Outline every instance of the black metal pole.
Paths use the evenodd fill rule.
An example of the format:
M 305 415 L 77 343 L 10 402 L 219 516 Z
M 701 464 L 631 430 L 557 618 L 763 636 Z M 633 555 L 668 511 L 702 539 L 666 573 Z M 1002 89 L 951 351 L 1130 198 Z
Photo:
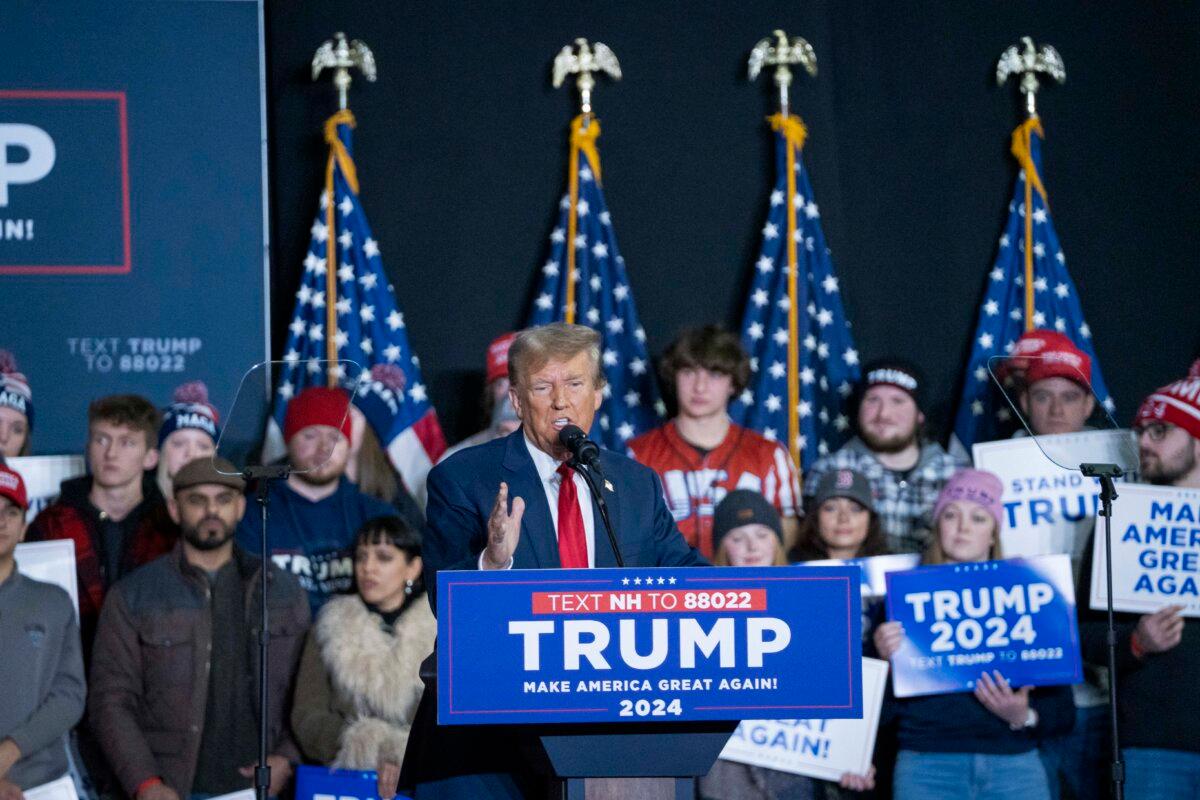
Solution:
M 268 519 L 268 497 L 269 481 L 265 476 L 257 480 L 256 497 L 261 510 L 261 530 L 260 599 L 261 609 L 259 639 L 259 697 L 260 701 L 259 718 L 259 762 L 255 771 L 256 800 L 268 800 L 268 793 L 270 782 L 270 768 L 267 763 L 268 753 L 268 681 L 269 623 L 267 598 L 270 558 L 267 529 Z
M 1125 773 L 1119 742 L 1119 727 L 1117 703 L 1117 683 L 1116 652 L 1117 644 L 1112 595 L 1112 567 L 1111 534 L 1112 501 L 1118 497 L 1113 480 L 1123 475 L 1123 470 L 1114 465 L 1100 464 L 1082 464 L 1081 470 L 1085 476 L 1097 478 L 1100 482 L 1101 515 L 1105 521 L 1106 582 L 1107 631 L 1106 635 L 1109 675 L 1109 703 L 1112 758 L 1111 771 L 1112 793 L 1114 800 L 1123 800 Z M 1086 602 L 1086 598 L 1077 598 L 1077 602 Z

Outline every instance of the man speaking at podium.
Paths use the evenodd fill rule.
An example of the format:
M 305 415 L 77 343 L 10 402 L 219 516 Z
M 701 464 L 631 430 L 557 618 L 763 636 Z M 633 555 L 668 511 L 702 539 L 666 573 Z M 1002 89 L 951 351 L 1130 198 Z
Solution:
M 509 349 L 510 397 L 522 425 L 508 436 L 459 452 L 437 466 L 428 477 L 427 522 L 423 550 L 431 602 L 436 610 L 436 572 L 441 569 L 525 569 L 614 567 L 618 564 L 597 503 L 582 475 L 568 464 L 573 454 L 560 440 L 560 433 L 571 425 L 588 432 L 602 403 L 605 380 L 600 361 L 600 335 L 586 326 L 556 323 L 522 331 Z M 525 773 L 515 736 L 482 729 L 436 726 L 436 696 L 427 687 L 405 760 L 402 786 L 417 786 L 417 797 L 520 797 L 539 794 L 536 778 Z M 622 455 L 602 450 L 597 458 L 602 475 L 596 475 L 596 488 L 602 492 L 624 564 L 629 567 L 706 565 L 704 558 L 683 540 L 667 507 L 655 472 Z

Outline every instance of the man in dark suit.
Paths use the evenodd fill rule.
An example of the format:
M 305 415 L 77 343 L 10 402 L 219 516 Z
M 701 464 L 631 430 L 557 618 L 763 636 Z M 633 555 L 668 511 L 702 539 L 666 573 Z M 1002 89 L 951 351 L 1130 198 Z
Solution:
M 506 437 L 458 453 L 436 467 L 428 477 L 427 525 L 422 549 L 432 603 L 439 569 L 577 568 L 617 566 L 596 504 L 583 478 L 566 464 L 571 454 L 558 441 L 559 432 L 569 424 L 588 431 L 602 402 L 605 382 L 600 362 L 600 336 L 585 326 L 557 323 L 521 332 L 509 350 L 510 398 L 523 425 Z M 535 797 L 544 783 L 527 769 L 519 747 L 521 736 L 467 726 L 437 727 L 435 694 L 427 687 L 406 755 L 401 785 L 416 788 L 418 798 Z M 666 507 L 659 478 L 653 471 L 619 454 L 601 451 L 602 486 L 619 548 L 627 566 L 688 566 L 708 563 L 685 543 Z M 381 779 L 381 797 L 391 796 L 386 790 Z

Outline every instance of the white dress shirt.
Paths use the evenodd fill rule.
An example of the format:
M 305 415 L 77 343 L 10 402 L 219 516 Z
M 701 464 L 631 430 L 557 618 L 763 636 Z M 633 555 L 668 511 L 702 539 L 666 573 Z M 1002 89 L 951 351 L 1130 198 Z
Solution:
M 562 479 L 557 470 L 561 462 L 534 445 L 526 436 L 522 437 L 532 459 L 549 506 L 554 534 L 557 542 L 558 530 L 558 512 L 559 492 Z M 589 568 L 595 567 L 595 523 L 590 490 L 586 482 L 576 470 L 573 477 L 584 526 Z M 479 568 L 484 569 L 484 551 L 479 556 Z M 504 568 L 512 568 L 512 557 Z M 525 498 L 526 504 L 532 503 L 532 498 Z M 510 502 L 512 500 L 510 487 Z

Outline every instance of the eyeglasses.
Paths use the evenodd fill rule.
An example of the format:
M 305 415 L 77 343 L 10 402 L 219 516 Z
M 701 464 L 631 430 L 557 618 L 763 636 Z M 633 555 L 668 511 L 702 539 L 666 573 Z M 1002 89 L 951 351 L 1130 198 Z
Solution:
M 1176 426 L 1166 423 L 1155 422 L 1139 427 L 1136 431 L 1138 437 L 1146 436 L 1152 441 L 1158 442 L 1163 440 Z

